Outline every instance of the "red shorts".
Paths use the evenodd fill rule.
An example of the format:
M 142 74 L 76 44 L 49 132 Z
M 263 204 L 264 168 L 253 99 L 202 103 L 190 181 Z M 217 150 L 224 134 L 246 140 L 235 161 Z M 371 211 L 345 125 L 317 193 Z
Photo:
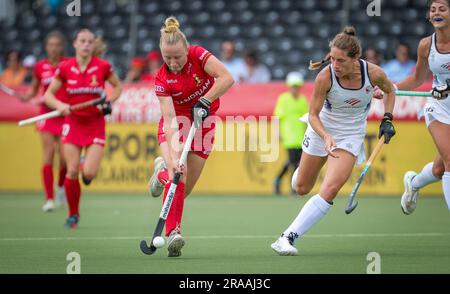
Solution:
M 81 147 L 86 147 L 95 144 L 105 147 L 105 120 L 103 116 L 96 116 L 80 117 L 72 115 L 65 116 L 65 122 L 62 128 L 62 144 L 72 144 Z
M 46 132 L 58 137 L 60 137 L 62 132 L 62 127 L 64 123 L 65 119 L 63 116 L 59 116 L 61 117 L 57 117 L 37 122 L 36 126 L 38 131 L 41 132 Z M 49 112 L 49 110 L 45 108 L 41 108 L 40 114 L 44 114 L 48 112 Z
M 191 151 L 193 152 L 202 158 L 207 159 L 209 156 L 212 150 L 214 142 L 215 128 L 215 122 L 207 125 L 206 123 L 195 133 L 193 141 L 191 145 Z M 184 142 L 185 138 L 187 138 L 192 122 L 191 120 L 188 126 L 184 126 L 182 122 L 179 123 L 180 137 L 180 142 Z M 166 138 L 163 127 L 164 123 L 163 117 L 162 116 L 159 122 L 158 135 L 158 143 L 160 144 L 166 142 Z

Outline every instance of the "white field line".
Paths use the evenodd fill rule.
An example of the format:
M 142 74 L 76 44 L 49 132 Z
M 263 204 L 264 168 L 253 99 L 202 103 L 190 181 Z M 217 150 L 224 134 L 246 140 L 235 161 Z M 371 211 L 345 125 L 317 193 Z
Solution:
M 372 233 L 370 234 L 313 234 L 304 236 L 301 238 L 374 238 L 397 237 L 443 237 L 450 236 L 450 233 Z M 106 236 L 104 237 L 33 237 L 11 238 L 0 238 L 0 242 L 5 241 L 63 241 L 82 240 L 87 241 L 110 240 L 133 240 L 150 239 L 150 236 L 145 237 L 141 236 Z M 269 239 L 276 238 L 278 235 L 213 235 L 209 236 L 189 236 L 185 239 Z

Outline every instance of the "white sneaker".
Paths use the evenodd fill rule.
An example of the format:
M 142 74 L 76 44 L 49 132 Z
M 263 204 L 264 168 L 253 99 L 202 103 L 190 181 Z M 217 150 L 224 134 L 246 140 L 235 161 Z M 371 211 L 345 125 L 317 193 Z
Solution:
M 413 213 L 416 208 L 417 203 L 417 199 L 419 195 L 419 190 L 413 190 L 411 184 L 412 180 L 417 174 L 417 173 L 413 171 L 409 171 L 405 173 L 404 178 L 404 184 L 405 190 L 402 196 L 401 201 L 401 208 L 404 214 L 408 215 L 412 213 Z
M 157 177 L 160 171 L 164 170 L 166 167 L 163 158 L 159 156 L 159 157 L 155 158 L 154 163 L 154 171 L 148 183 L 149 190 L 150 194 L 154 197 L 159 197 L 162 193 L 164 189 L 164 185 L 159 181 Z
M 42 209 L 45 212 L 50 212 L 54 210 L 55 208 L 55 204 L 53 200 L 47 200 L 43 206 Z
M 278 254 L 282 256 L 295 256 L 298 254 L 298 250 L 293 246 L 293 240 L 291 241 L 285 236 L 281 235 L 277 240 L 277 241 L 271 244 L 271 248 Z
M 168 249 L 168 257 L 177 257 L 181 256 L 181 251 L 182 247 L 186 244 L 183 238 L 177 229 L 174 229 L 169 235 L 167 239 Z
M 66 205 L 67 203 L 66 197 L 65 190 L 64 186 L 60 187 L 58 185 L 55 189 L 56 195 L 55 194 L 56 198 L 55 201 L 56 207 L 63 206 L 61 205 Z

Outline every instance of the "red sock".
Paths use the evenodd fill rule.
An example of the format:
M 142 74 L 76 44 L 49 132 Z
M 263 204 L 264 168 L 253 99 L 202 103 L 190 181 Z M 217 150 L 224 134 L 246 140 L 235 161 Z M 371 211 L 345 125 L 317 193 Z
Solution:
M 64 185 L 66 173 L 67 171 L 66 166 L 60 166 L 59 168 L 59 172 L 58 187 L 63 187 Z
M 72 179 L 66 178 L 64 183 L 66 194 L 67 201 L 69 209 L 69 216 L 75 214 L 79 216 L 79 204 L 81 193 L 80 184 L 78 179 Z
M 54 199 L 53 180 L 53 166 L 48 164 L 42 166 L 42 177 L 47 200 L 52 200 Z
M 178 184 L 172 203 L 166 222 L 166 236 L 168 236 L 173 229 L 177 228 L 181 228 L 181 222 L 184 204 L 185 184 L 180 181 Z M 172 182 L 168 182 L 165 187 L 164 195 L 163 200 L 163 204 L 166 197 L 168 193 L 169 189 Z
M 160 171 L 157 176 L 158 181 L 164 185 L 166 185 L 169 181 L 169 176 L 168 171 L 169 170 L 165 169 L 161 171 Z

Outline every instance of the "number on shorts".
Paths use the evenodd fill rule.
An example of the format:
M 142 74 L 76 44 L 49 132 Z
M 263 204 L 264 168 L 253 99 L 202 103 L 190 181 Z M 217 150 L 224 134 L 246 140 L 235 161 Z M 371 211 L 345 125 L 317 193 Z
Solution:
M 69 133 L 70 129 L 70 125 L 68 124 L 64 124 L 62 128 L 62 136 L 66 137 Z
M 304 138 L 303 142 L 303 146 L 307 148 L 309 147 L 310 139 L 309 137 L 305 135 Z

